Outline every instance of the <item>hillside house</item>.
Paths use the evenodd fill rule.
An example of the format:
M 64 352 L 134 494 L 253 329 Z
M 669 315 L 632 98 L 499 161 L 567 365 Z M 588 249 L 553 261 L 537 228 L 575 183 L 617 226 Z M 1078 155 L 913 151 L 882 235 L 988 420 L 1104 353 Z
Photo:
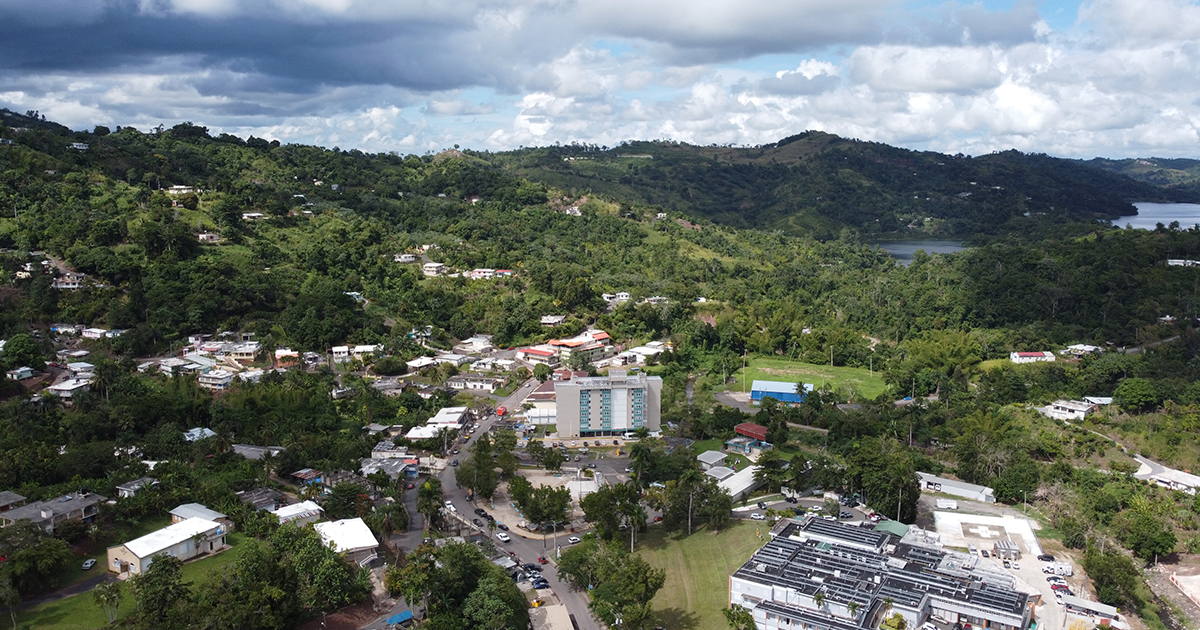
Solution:
M 1040 352 L 1014 352 L 1010 353 L 1010 361 L 1017 364 L 1021 364 L 1039 362 L 1053 362 L 1057 359 L 1052 351 L 1042 351 Z
M 466 373 L 457 375 L 447 380 L 445 385 L 453 389 L 462 390 L 485 391 L 489 393 L 493 393 L 502 387 L 507 384 L 507 378 L 498 376 L 489 376 L 477 374 Z
M 399 263 L 408 264 L 417 262 L 417 256 L 413 254 L 396 254 L 393 259 L 395 263 Z
M 5 512 L 20 506 L 25 503 L 26 497 L 10 491 L 0 491 L 0 512 Z
M 430 277 L 434 277 L 442 275 L 446 272 L 446 267 L 443 263 L 435 262 L 427 262 L 422 267 L 422 271 L 425 276 Z
M 553 368 L 559 365 L 559 355 L 557 349 L 543 345 L 520 349 L 516 355 L 517 359 L 521 360 L 534 365 L 543 364 Z
M 264 487 L 243 491 L 236 492 L 239 501 L 250 506 L 256 510 L 263 510 L 272 511 L 284 504 L 284 495 L 276 490 Z
M 231 385 L 235 377 L 235 373 L 221 369 L 216 369 L 200 375 L 197 382 L 199 386 L 216 391 L 225 390 Z
M 32 378 L 38 373 L 30 367 L 26 366 L 23 366 L 6 372 L 6 377 L 10 380 L 18 381 Z
M 152 488 L 159 484 L 157 479 L 150 477 L 142 477 L 116 486 L 119 498 L 132 498 L 143 489 Z
M 255 341 L 248 341 L 236 344 L 227 350 L 227 354 L 230 358 L 239 363 L 246 364 L 253 363 L 257 358 L 262 349 L 262 343 Z
M 192 518 L 200 518 L 221 523 L 228 527 L 232 526 L 232 522 L 227 515 L 210 509 L 203 505 L 198 503 L 188 503 L 177 506 L 169 512 L 173 523 L 177 523 L 185 521 Z
M 212 438 L 217 436 L 216 432 L 210 429 L 202 427 L 196 427 L 182 433 L 186 442 L 195 442 L 204 439 Z
M 559 325 L 566 321 L 567 317 L 566 315 L 545 315 L 540 318 L 541 325 L 545 327 L 554 327 Z
M 1055 419 L 1071 421 L 1079 421 L 1084 419 L 1090 413 L 1095 410 L 1095 406 L 1087 401 L 1064 400 L 1058 400 L 1045 407 L 1038 410 L 1045 415 Z
M 314 528 L 327 545 L 331 545 L 335 551 L 360 566 L 364 566 L 376 558 L 378 543 L 369 528 L 360 517 L 330 522 L 315 523 Z
M 61 399 L 66 404 L 72 404 L 73 399 L 82 393 L 89 391 L 91 383 L 90 378 L 71 378 L 50 386 L 47 390 Z
M 99 505 L 109 499 L 107 497 L 92 493 L 81 492 L 67 494 L 57 498 L 33 503 L 0 512 L 0 527 L 7 526 L 19 520 L 28 520 L 40 526 L 49 534 L 53 534 L 56 526 L 63 521 L 70 519 L 78 519 L 88 523 L 92 522 L 99 513 Z
M 307 500 L 296 504 L 283 506 L 270 512 L 278 518 L 280 525 L 293 524 L 301 527 L 309 523 L 314 523 L 320 520 L 323 515 L 323 509 L 316 503 L 310 500 Z

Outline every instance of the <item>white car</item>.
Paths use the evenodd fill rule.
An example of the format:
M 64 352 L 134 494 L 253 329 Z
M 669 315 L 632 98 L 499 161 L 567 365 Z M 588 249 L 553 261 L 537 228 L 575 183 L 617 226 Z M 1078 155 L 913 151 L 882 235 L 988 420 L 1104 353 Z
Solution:
M 752 513 L 750 517 L 752 521 L 753 520 L 760 521 L 765 520 L 765 516 L 761 513 Z
M 567 539 L 569 544 L 578 544 L 582 540 L 578 537 L 574 536 L 571 536 Z
M 921 626 L 921 630 L 939 630 L 936 625 L 931 622 L 926 622 Z
M 500 541 L 505 543 L 510 542 L 511 538 L 507 533 L 502 531 L 496 533 L 496 538 Z
M 453 512 L 457 512 L 456 508 L 455 507 L 452 503 L 451 501 L 447 500 L 445 503 L 446 508 L 450 511 Z
M 1015 570 L 1019 569 L 1020 567 L 1019 562 L 1014 560 L 1011 564 L 1011 568 Z

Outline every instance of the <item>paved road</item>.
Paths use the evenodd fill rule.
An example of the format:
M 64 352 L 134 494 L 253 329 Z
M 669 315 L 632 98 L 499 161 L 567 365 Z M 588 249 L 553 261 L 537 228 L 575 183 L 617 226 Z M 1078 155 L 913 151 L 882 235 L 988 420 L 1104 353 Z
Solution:
M 553 563 L 544 565 L 543 574 L 551 584 L 551 588 L 574 617 L 580 630 L 602 630 L 602 626 L 592 618 L 587 607 L 588 601 L 584 593 L 573 591 L 566 581 L 559 578 Z M 519 532 L 510 531 L 512 538 L 510 543 L 494 541 L 498 549 L 510 552 L 522 563 L 535 562 L 540 557 L 552 558 L 556 540 L 552 537 L 547 540 L 523 537 Z M 444 497 L 454 504 L 459 513 L 470 519 L 473 511 L 477 506 L 467 501 L 466 491 L 457 486 L 454 476 L 454 468 L 448 467 L 437 475 L 442 483 Z M 416 490 L 406 493 L 406 504 L 412 517 L 412 525 L 407 533 L 394 535 L 392 540 L 397 541 L 406 552 L 419 544 L 423 534 L 424 519 L 415 510 Z M 538 383 L 534 380 L 527 383 L 500 401 L 500 405 L 514 410 Z M 364 630 L 376 630 L 384 628 L 383 620 L 408 608 L 404 602 L 399 602 L 396 607 L 371 624 L 364 626 Z M 489 430 L 499 418 L 493 415 L 478 423 L 475 435 L 481 435 Z M 557 540 L 558 545 L 566 547 L 569 533 L 560 531 Z M 606 468 L 619 466 L 623 469 L 624 464 L 614 461 L 606 462 Z

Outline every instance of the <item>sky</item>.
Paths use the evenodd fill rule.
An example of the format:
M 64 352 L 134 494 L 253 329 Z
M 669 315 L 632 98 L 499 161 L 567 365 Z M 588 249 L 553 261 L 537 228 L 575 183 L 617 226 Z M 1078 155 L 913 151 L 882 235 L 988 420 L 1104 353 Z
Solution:
M 917 2 L 866 0 L 1 0 L 0 5 L 0 106 L 21 112 L 33 110 L 72 128 L 132 126 L 142 129 L 188 121 L 225 133 L 373 152 L 423 153 L 455 147 L 495 151 L 573 141 L 611 147 L 624 141 L 667 139 L 699 144 L 753 146 L 812 129 L 920 150 L 976 155 L 1011 149 L 1069 157 L 1200 157 L 1200 4 L 1183 0 Z

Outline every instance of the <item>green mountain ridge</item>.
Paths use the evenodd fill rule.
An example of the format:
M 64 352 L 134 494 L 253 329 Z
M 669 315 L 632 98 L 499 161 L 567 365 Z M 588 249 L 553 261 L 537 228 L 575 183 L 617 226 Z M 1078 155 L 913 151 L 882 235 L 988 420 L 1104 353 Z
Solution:
M 531 148 L 487 156 L 489 161 L 521 177 L 566 190 L 587 191 L 661 207 L 732 226 L 771 229 L 829 237 L 847 226 L 870 236 L 963 236 L 1029 231 L 1030 219 L 1055 222 L 1085 222 L 1135 214 L 1134 201 L 1200 202 L 1200 189 L 1163 185 L 1162 181 L 1140 178 L 1094 163 L 1009 151 L 974 157 L 910 150 L 811 131 L 755 148 L 700 146 L 669 142 L 632 142 L 610 149 L 578 145 Z

